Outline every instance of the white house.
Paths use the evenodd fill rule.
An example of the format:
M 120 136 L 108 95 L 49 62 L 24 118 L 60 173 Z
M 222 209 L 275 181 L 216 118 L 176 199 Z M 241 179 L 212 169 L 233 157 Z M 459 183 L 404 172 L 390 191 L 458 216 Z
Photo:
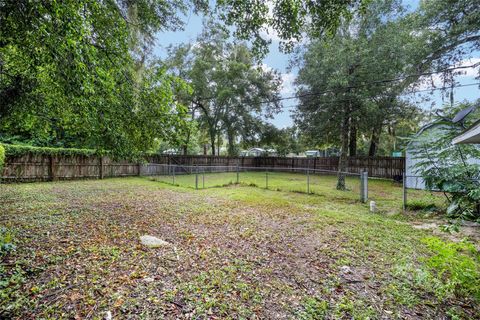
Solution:
M 308 157 L 326 157 L 339 156 L 339 153 L 337 149 L 333 148 L 325 148 L 327 149 L 319 150 L 309 150 L 305 151 L 305 156 Z
M 277 151 L 274 149 L 267 149 L 266 152 L 268 156 L 270 156 L 274 157 L 278 155 Z
M 318 150 L 309 150 L 305 151 L 306 158 L 307 157 L 320 157 L 320 151 Z
M 406 188 L 425 189 L 425 182 L 416 171 L 415 165 L 423 160 L 415 156 L 415 151 L 419 148 L 423 148 L 428 147 L 428 141 L 435 141 L 439 135 L 440 136 L 445 134 L 442 131 L 448 128 L 446 124 L 438 123 L 433 123 L 423 126 L 415 136 L 417 137 L 422 136 L 424 141 L 425 141 L 426 145 L 419 145 L 417 141 L 412 141 L 407 144 L 405 155 L 405 162 Z M 466 162 L 473 164 L 480 164 L 480 159 L 474 158 L 468 158 Z M 454 141 L 459 138 L 458 136 Z
M 256 147 L 245 150 L 244 150 L 240 152 L 240 156 L 244 157 L 248 156 L 253 157 L 257 157 L 266 155 L 267 151 L 261 148 Z M 276 150 L 271 149 L 274 151 Z
M 175 155 L 179 154 L 178 150 L 174 149 L 166 149 L 168 150 L 164 150 L 162 153 L 162 154 L 167 155 Z

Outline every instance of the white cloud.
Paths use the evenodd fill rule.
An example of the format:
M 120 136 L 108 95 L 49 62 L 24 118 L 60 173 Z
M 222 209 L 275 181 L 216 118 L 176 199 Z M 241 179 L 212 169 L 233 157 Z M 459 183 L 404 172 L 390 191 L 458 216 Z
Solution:
M 263 39 L 267 40 L 271 40 L 273 42 L 279 42 L 282 40 L 276 31 L 271 27 L 266 27 L 268 28 L 264 28 L 260 31 L 260 35 Z
M 269 72 L 274 70 L 273 68 L 264 63 L 261 63 L 260 66 L 264 72 Z
M 296 74 L 290 72 L 290 73 L 286 72 L 288 73 L 282 73 L 281 72 L 280 77 L 282 81 L 282 87 L 279 93 L 283 96 L 290 96 L 294 94 L 295 94 L 295 87 L 294 82 L 296 78 Z M 263 63 L 259 65 L 262 69 L 263 71 L 268 72 L 274 71 L 275 69 L 264 63 Z
M 293 95 L 295 92 L 294 82 L 296 77 L 295 74 L 291 73 L 284 73 L 281 75 L 282 83 L 282 88 L 280 92 L 282 96 L 286 96 Z
M 480 67 L 480 58 L 472 58 L 470 59 L 463 60 L 460 64 L 456 65 L 459 66 L 465 67 L 463 66 L 477 65 L 477 67 L 475 68 L 469 68 L 463 69 L 463 74 L 458 76 L 461 77 L 477 77 L 478 75 L 478 71 Z

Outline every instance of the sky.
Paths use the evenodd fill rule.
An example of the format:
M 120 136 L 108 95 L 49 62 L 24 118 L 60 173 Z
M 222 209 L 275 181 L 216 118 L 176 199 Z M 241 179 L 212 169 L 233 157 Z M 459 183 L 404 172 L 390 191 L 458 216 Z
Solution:
M 272 40 L 268 53 L 262 62 L 266 66 L 278 70 L 281 74 L 283 85 L 280 92 L 282 97 L 293 96 L 295 93 L 294 81 L 296 76 L 297 70 L 294 65 L 292 70 L 288 69 L 291 59 L 291 55 L 280 52 L 278 48 L 279 40 L 274 34 L 263 34 Z M 191 13 L 185 19 L 186 23 L 184 29 L 179 31 L 171 31 L 158 34 L 157 39 L 157 43 L 154 49 L 154 54 L 159 57 L 164 58 L 166 55 L 166 48 L 170 45 L 176 45 L 181 43 L 194 42 L 202 30 L 202 17 Z M 479 79 L 475 79 L 478 71 L 471 69 L 465 69 L 465 74 L 456 77 L 457 84 L 465 86 L 454 89 L 454 96 L 455 102 L 460 102 L 465 100 L 470 101 L 480 98 L 480 90 L 478 85 L 470 86 L 469 85 L 480 81 Z M 279 128 L 283 128 L 294 125 L 291 116 L 297 100 L 285 100 L 283 104 L 283 111 L 278 114 L 272 119 L 266 120 Z M 428 102 L 422 102 L 423 100 L 418 93 L 404 97 L 427 110 L 433 107 L 439 107 L 450 100 L 443 96 L 441 91 L 435 91 L 431 96 L 429 92 L 423 93 L 424 96 L 429 94 L 430 98 Z M 463 61 L 461 65 L 471 65 L 480 62 L 480 52 L 475 52 L 470 59 Z M 418 4 L 418 0 L 405 0 L 404 2 L 412 11 Z M 434 76 L 433 80 L 436 87 L 442 87 L 442 81 L 438 76 Z M 425 84 L 418 89 L 427 89 L 432 86 Z

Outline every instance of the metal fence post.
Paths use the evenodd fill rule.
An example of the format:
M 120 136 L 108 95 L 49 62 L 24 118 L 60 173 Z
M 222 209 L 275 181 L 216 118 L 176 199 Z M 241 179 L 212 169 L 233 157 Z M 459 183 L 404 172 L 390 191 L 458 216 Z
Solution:
M 363 203 L 367 202 L 368 196 L 368 171 L 362 171 L 360 174 L 360 199 L 362 203 Z
M 202 173 L 202 187 L 204 190 L 205 186 L 205 168 L 203 168 Z
M 363 170 L 360 171 L 360 177 L 359 175 L 360 181 L 360 191 L 359 189 L 360 195 L 359 193 L 360 197 L 360 201 L 363 203 L 365 202 L 364 200 L 363 189 L 364 191 L 363 184 Z
M 365 203 L 368 199 L 368 171 L 365 171 L 364 174 L 364 187 Z
M 268 170 L 266 170 L 266 189 L 268 189 Z
M 403 203 L 402 207 L 404 212 L 406 211 L 407 203 L 407 177 L 404 171 L 403 176 L 402 182 L 403 196 Z

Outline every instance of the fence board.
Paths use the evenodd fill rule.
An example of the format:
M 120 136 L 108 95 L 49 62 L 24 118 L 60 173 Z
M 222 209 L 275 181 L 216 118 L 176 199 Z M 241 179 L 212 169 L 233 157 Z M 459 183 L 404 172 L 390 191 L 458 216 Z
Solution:
M 154 164 L 171 164 L 180 166 L 176 169 L 176 173 L 188 173 L 181 166 L 228 166 L 255 167 L 259 168 L 272 167 L 279 169 L 283 168 L 290 170 L 309 168 L 320 170 L 336 171 L 338 166 L 338 157 L 298 158 L 276 157 L 235 157 L 192 155 L 156 155 L 147 157 L 146 161 L 153 166 L 147 166 L 126 161 L 113 161 L 107 157 L 70 155 L 60 156 L 55 156 L 32 154 L 27 154 L 19 157 L 7 157 L 3 172 L 1 176 L 3 181 L 7 182 L 63 180 L 89 178 L 115 177 L 164 174 L 162 165 L 155 168 Z M 347 164 L 347 172 L 359 173 L 366 169 L 369 176 L 392 179 L 403 176 L 405 165 L 405 157 L 349 157 Z

